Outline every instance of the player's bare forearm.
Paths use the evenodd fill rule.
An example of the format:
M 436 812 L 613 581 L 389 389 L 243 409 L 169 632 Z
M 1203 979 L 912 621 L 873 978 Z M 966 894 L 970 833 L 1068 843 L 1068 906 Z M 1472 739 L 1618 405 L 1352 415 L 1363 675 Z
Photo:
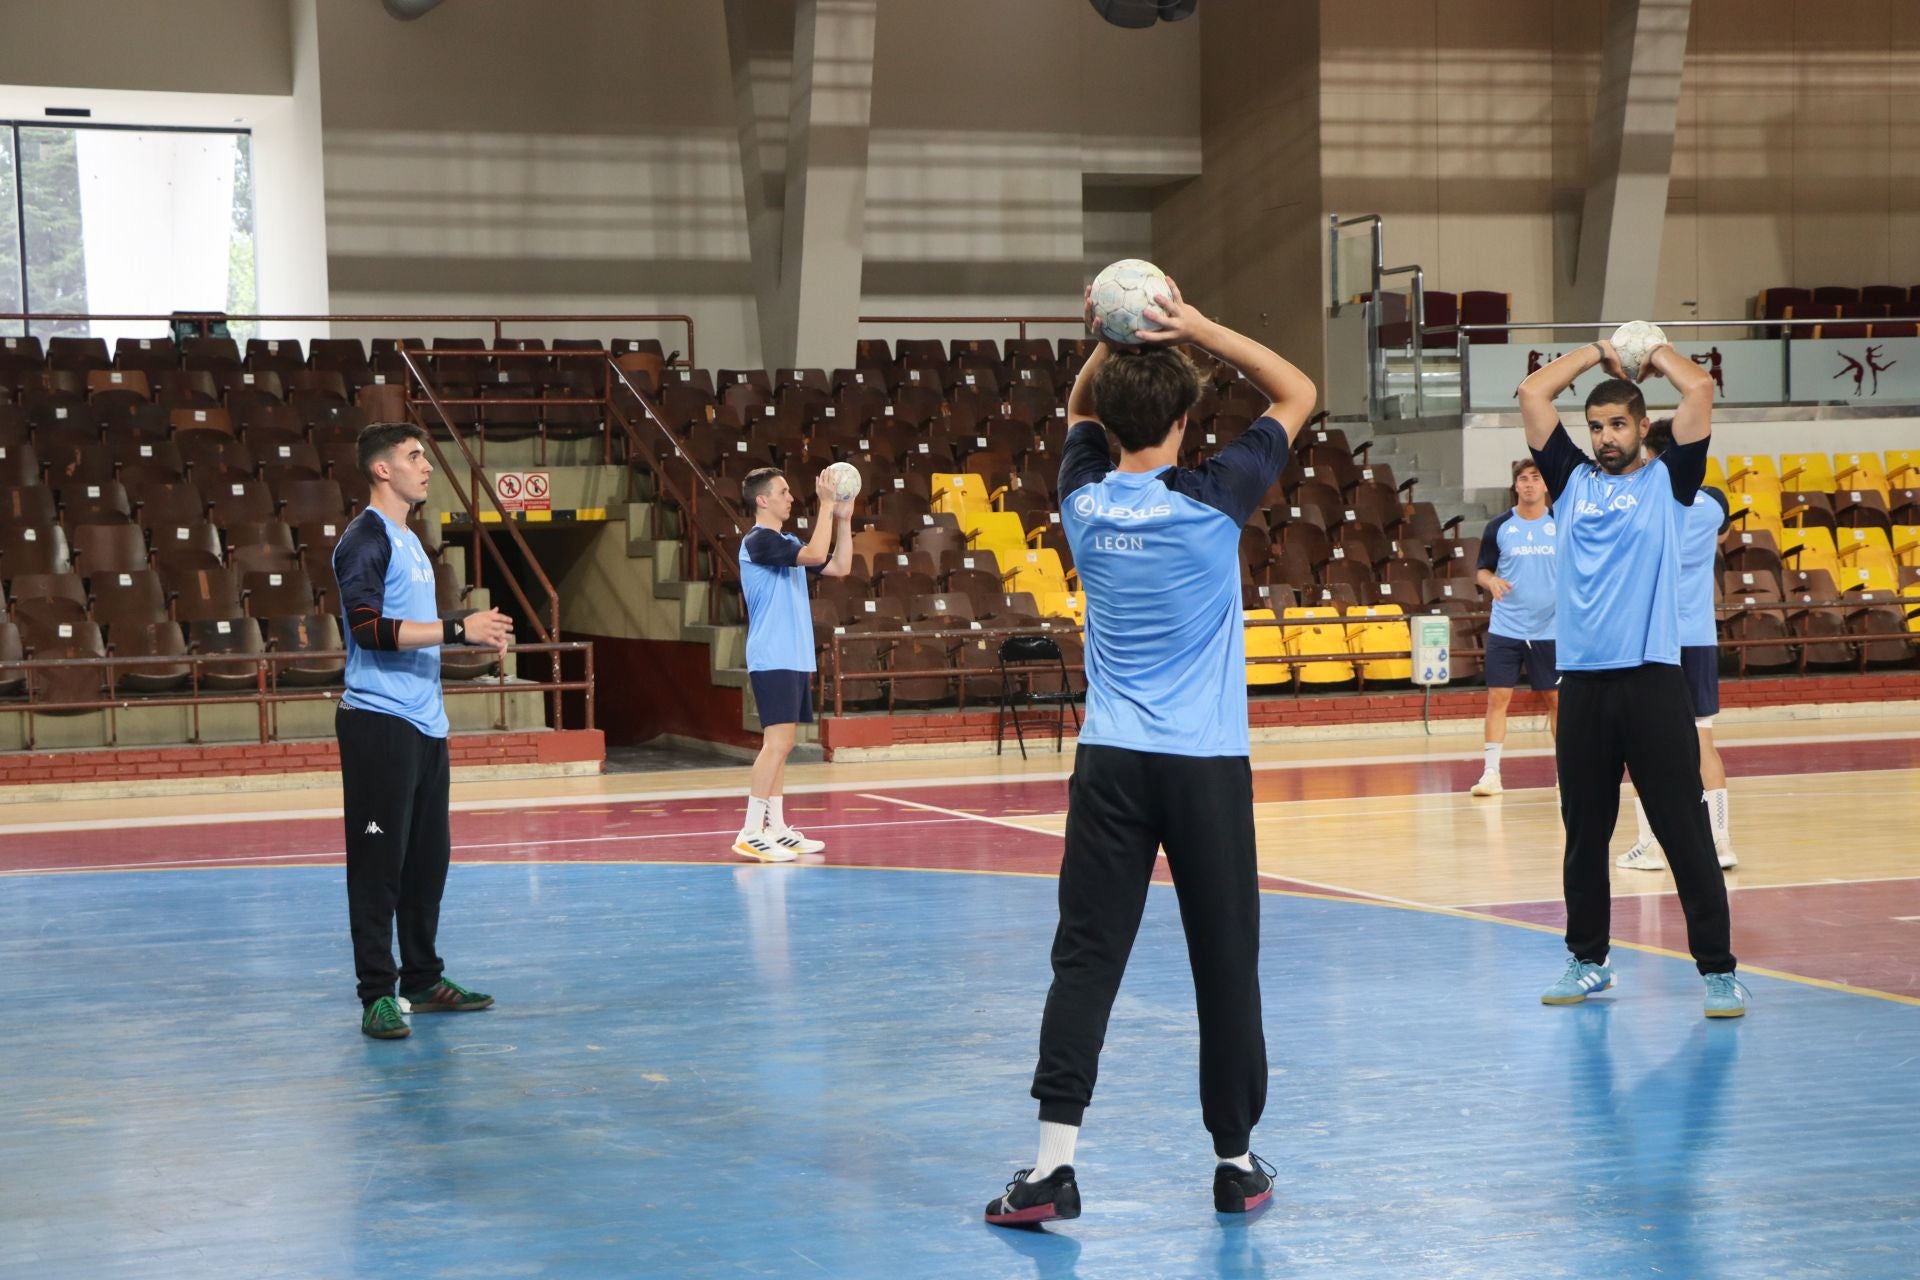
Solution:
M 824 509 L 817 514 L 809 540 L 796 555 L 796 563 L 804 567 L 823 566 L 830 562 L 835 523 L 828 510 Z
M 1215 358 L 1237 370 L 1271 404 L 1266 414 L 1283 425 L 1290 440 L 1296 437 L 1312 413 L 1318 398 L 1316 386 L 1311 379 L 1289 361 L 1263 344 L 1217 322 L 1207 320 L 1196 324 L 1193 336 L 1195 344 Z
M 1604 362 L 1610 347 L 1604 343 L 1591 343 L 1565 354 L 1530 374 L 1521 384 L 1517 393 L 1528 445 L 1532 449 L 1543 448 L 1561 422 L 1554 402 L 1577 378 Z M 1618 374 L 1617 356 L 1611 363 L 1609 371 Z
M 1711 374 L 1692 360 L 1678 353 L 1668 344 L 1655 349 L 1647 358 L 1652 371 L 1667 379 L 1680 394 L 1680 403 L 1672 418 L 1673 437 L 1676 444 L 1695 443 L 1710 436 L 1714 388 Z
M 1067 407 L 1069 423 L 1085 420 L 1098 420 L 1094 406 L 1092 390 L 1094 376 L 1110 355 L 1110 348 L 1103 339 L 1096 347 L 1077 375 L 1070 393 Z
M 832 554 L 822 571 L 823 576 L 834 577 L 849 577 L 851 566 L 853 533 L 851 523 L 851 510 L 844 514 L 837 514 L 831 522 L 834 528 Z

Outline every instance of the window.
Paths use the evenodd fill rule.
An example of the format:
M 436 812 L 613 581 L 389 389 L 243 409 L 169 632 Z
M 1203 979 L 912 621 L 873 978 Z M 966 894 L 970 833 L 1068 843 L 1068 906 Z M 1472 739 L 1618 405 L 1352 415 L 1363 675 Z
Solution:
M 6 197 L 0 225 L 0 310 L 63 314 L 155 314 L 186 310 L 251 313 L 256 307 L 254 227 L 249 135 L 244 132 L 26 124 L 0 125 L 0 196 Z M 166 331 L 160 322 L 35 320 L 26 331 L 42 337 L 66 334 L 100 337 L 153 336 Z M 244 339 L 252 326 L 234 326 L 234 337 Z

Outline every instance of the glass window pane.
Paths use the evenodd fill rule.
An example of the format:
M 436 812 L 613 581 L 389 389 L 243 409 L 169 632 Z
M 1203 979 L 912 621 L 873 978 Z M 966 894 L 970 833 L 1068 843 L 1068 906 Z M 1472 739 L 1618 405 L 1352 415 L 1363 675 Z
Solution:
M 20 244 L 17 210 L 16 166 L 12 127 L 0 125 L 0 313 L 19 312 L 24 309 L 20 263 Z M 25 330 L 23 322 L 0 320 L 0 335 L 23 335 Z
M 22 185 L 23 236 L 27 266 L 27 305 L 30 312 L 83 313 L 88 309 L 87 280 L 83 244 L 81 194 L 76 158 L 76 130 L 23 128 L 17 132 L 19 147 L 19 180 Z M 30 331 L 44 337 L 65 334 L 88 335 L 85 322 L 35 322 Z

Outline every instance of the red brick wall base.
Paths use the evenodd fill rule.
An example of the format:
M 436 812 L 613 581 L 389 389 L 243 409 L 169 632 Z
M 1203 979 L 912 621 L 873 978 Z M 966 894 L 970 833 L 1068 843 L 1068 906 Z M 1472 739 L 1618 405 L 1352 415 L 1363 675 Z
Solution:
M 55 783 L 153 781 L 238 775 L 295 774 L 338 771 L 337 743 L 328 739 L 281 741 L 264 744 L 187 745 L 52 751 L 25 751 L 0 754 L 0 787 Z M 604 735 L 597 730 L 456 734 L 450 738 L 451 766 L 456 770 L 468 767 L 533 766 L 583 762 L 605 763 Z
M 830 760 L 836 751 L 994 741 L 997 712 L 971 709 L 964 712 L 934 712 L 923 714 L 865 714 L 822 718 L 819 737 Z M 1920 700 L 1920 671 L 1890 670 L 1856 674 L 1723 680 L 1721 687 L 1722 708 L 1733 708 Z M 1380 693 L 1348 693 L 1254 698 L 1249 705 L 1251 727 L 1314 727 L 1420 721 L 1424 695 L 1398 690 Z M 1484 689 L 1435 692 L 1429 714 L 1433 720 L 1474 720 L 1485 714 Z M 1544 714 L 1544 696 L 1520 690 L 1513 700 L 1510 715 L 1526 716 Z M 1045 745 L 1052 746 L 1051 724 L 1043 731 Z M 1010 727 L 1005 737 L 1012 750 L 1013 733 Z M 1074 735 L 1071 718 L 1066 733 Z M 1029 748 L 1036 737 L 1029 730 Z

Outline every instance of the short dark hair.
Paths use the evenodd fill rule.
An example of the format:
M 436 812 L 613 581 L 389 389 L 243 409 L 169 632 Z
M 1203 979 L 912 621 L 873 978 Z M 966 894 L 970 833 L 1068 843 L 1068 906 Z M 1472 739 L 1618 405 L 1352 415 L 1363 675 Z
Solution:
M 1669 417 L 1655 420 L 1650 424 L 1644 442 L 1651 455 L 1658 456 L 1674 445 L 1673 420 Z
M 769 491 L 774 480 L 783 476 L 782 470 L 776 467 L 764 467 L 750 471 L 745 477 L 742 483 L 743 501 L 750 512 L 757 511 L 757 499 Z
M 371 471 L 371 465 L 406 440 L 416 440 L 426 447 L 428 440 L 426 432 L 414 424 L 402 422 L 376 422 L 368 425 L 361 430 L 357 438 L 357 462 L 362 475 L 371 483 L 376 480 Z
M 1530 457 L 1517 460 L 1512 464 L 1511 473 L 1511 479 L 1516 481 L 1523 472 L 1530 470 L 1540 473 L 1540 469 L 1536 460 Z
M 1636 420 L 1646 418 L 1646 407 L 1643 393 L 1635 383 L 1624 379 L 1610 378 L 1598 384 L 1586 397 L 1585 408 L 1590 411 L 1594 406 L 1604 404 L 1625 404 L 1630 416 Z
M 1137 351 L 1112 350 L 1095 374 L 1092 391 L 1095 412 L 1102 424 L 1115 436 L 1124 451 L 1133 452 L 1157 446 L 1166 439 L 1174 424 L 1193 407 L 1200 394 L 1199 371 L 1184 351 L 1176 347 L 1158 347 Z

